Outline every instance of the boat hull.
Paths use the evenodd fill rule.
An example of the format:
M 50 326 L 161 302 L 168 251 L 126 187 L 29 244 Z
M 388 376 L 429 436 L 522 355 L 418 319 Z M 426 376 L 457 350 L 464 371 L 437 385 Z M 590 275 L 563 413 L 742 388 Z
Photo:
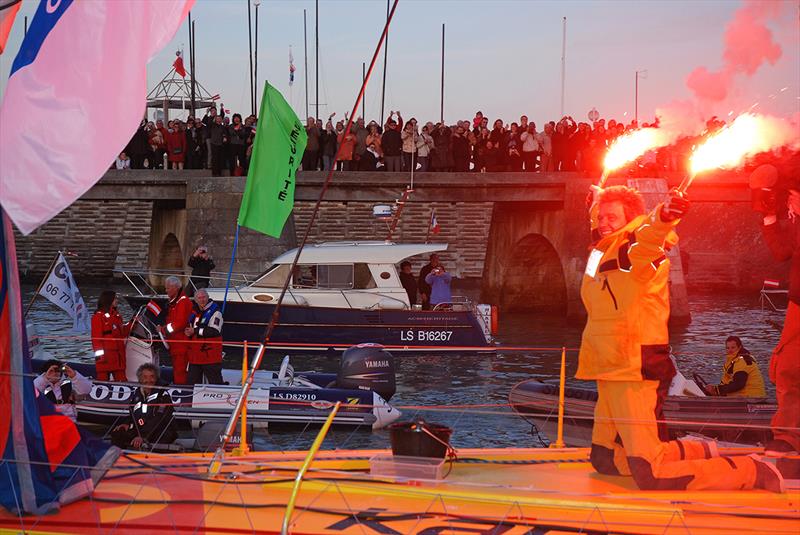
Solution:
M 258 371 L 248 401 L 248 422 L 256 428 L 265 427 L 270 423 L 291 424 L 322 424 L 337 401 L 343 403 L 333 422 L 334 425 L 362 427 L 366 429 L 380 429 L 399 418 L 401 413 L 372 391 L 331 388 L 325 387 L 336 379 L 336 374 L 314 373 L 295 373 L 319 387 L 277 386 L 263 384 L 274 379 L 274 372 Z M 196 426 L 208 422 L 224 423 L 228 421 L 241 389 L 236 380 L 241 378 L 239 371 L 223 370 L 224 378 L 232 385 L 171 385 L 167 387 L 175 408 L 174 414 L 177 421 Z M 77 404 L 79 422 L 107 427 L 118 424 L 128 417 L 128 408 L 136 387 L 132 385 L 93 380 L 92 392 Z M 94 365 L 70 362 L 71 367 L 87 377 L 94 377 Z M 172 368 L 162 367 L 162 379 L 168 383 L 172 377 Z M 33 358 L 34 369 L 43 362 Z
M 672 440 L 689 434 L 698 434 L 726 442 L 742 444 L 762 444 L 771 439 L 770 422 L 777 408 L 777 402 L 765 398 L 697 397 L 668 396 L 664 404 L 664 414 Z M 546 433 L 551 440 L 555 439 L 555 432 L 558 415 L 558 385 L 531 379 L 517 384 L 509 393 L 509 402 L 518 414 L 536 426 L 539 431 Z M 597 397 L 596 391 L 568 386 L 565 390 L 564 442 L 571 446 L 582 447 L 590 445 L 594 410 Z
M 507 535 L 542 533 L 641 534 L 798 533 L 800 529 L 799 491 L 778 494 L 760 491 L 638 491 L 630 477 L 600 476 L 590 466 L 587 449 L 461 449 L 449 475 L 441 481 L 406 480 L 368 474 L 372 457 L 387 451 L 331 450 L 319 452 L 302 484 L 288 527 L 292 534 L 328 533 L 342 535 L 371 533 L 400 534 L 501 533 Z M 227 456 L 219 479 L 206 476 L 211 455 L 123 455 L 99 483 L 92 496 L 44 516 L 15 516 L 0 510 L 0 529 L 95 533 L 144 533 L 168 531 L 202 533 L 279 533 L 298 469 L 307 452 L 257 452 L 241 457 Z
M 353 345 L 370 342 L 383 345 L 395 352 L 440 352 L 444 351 L 473 352 L 492 351 L 493 347 L 487 340 L 479 321 L 471 311 L 375 310 L 283 305 L 280 312 L 280 320 L 271 336 L 269 350 L 285 352 L 329 352 L 342 351 Z M 229 301 L 225 306 L 223 340 L 229 344 L 237 344 L 247 340 L 251 342 L 261 342 L 275 306 L 270 304 Z M 135 310 L 148 302 L 151 298 L 140 296 L 124 296 Z

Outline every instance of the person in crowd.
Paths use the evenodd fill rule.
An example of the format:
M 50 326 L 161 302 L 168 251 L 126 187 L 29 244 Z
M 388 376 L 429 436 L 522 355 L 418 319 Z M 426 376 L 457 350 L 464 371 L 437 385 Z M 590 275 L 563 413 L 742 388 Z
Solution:
M 306 131 L 308 139 L 302 159 L 302 169 L 305 171 L 313 171 L 317 170 L 317 161 L 319 157 L 320 141 L 320 132 L 317 126 L 315 118 L 308 116 L 306 128 Z
M 219 115 L 215 115 L 213 121 L 207 126 L 208 142 L 210 147 L 212 176 L 218 177 L 222 175 L 222 170 L 225 158 L 224 150 L 227 139 L 226 128 L 223 123 L 223 118 Z
M 195 127 L 195 118 L 191 116 L 187 118 L 184 134 L 186 142 L 186 155 L 184 163 L 184 169 L 196 169 L 200 168 L 198 158 L 199 154 L 198 137 L 198 131 Z
M 429 123 L 423 127 L 422 130 L 416 140 L 417 160 L 419 164 L 419 172 L 427 172 L 429 169 L 429 162 L 432 151 L 434 147 L 434 141 L 431 135 L 430 136 L 429 125 L 432 129 L 433 124 Z
M 242 122 L 241 114 L 235 113 L 232 116 L 232 123 L 228 130 L 230 152 L 229 153 L 229 170 L 231 176 L 241 176 L 247 172 L 247 161 L 246 157 L 247 141 L 249 134 L 249 130 Z
M 41 366 L 40 373 L 34 380 L 34 387 L 38 393 L 43 395 L 53 403 L 59 413 L 70 418 L 73 422 L 77 422 L 77 413 L 76 402 L 89 395 L 93 386 L 90 380 L 66 364 L 56 359 L 50 359 Z
M 337 136 L 332 121 L 333 113 L 327 123 L 325 129 L 325 131 L 321 137 L 321 148 L 323 163 L 323 170 L 327 171 L 333 168 L 335 158 L 338 146 Z
M 190 341 L 188 345 L 188 384 L 202 384 L 204 377 L 207 384 L 223 384 L 222 371 L 222 335 L 223 319 L 221 310 L 217 303 L 210 299 L 206 288 L 199 288 L 195 294 L 195 306 L 184 333 Z
M 357 170 L 353 162 L 356 137 L 352 132 L 345 133 L 345 125 L 341 120 L 337 125 L 337 143 L 340 147 L 339 152 L 339 160 L 340 170 L 349 171 Z M 347 119 L 347 114 L 345 114 L 345 122 Z
M 199 245 L 190 257 L 187 263 L 192 269 L 190 279 L 190 283 L 187 287 L 187 294 L 190 298 L 194 293 L 194 289 L 207 288 L 210 283 L 210 276 L 215 267 L 215 264 L 212 257 L 209 255 L 207 245 Z
M 129 332 L 129 326 L 123 322 L 117 308 L 118 303 L 116 293 L 111 290 L 104 290 L 99 294 L 96 310 L 91 319 L 91 337 L 95 360 L 96 376 L 98 380 L 105 381 L 113 380 L 126 383 L 126 357 L 125 340 Z
M 161 130 L 154 126 L 150 131 L 149 136 L 149 143 L 150 151 L 148 155 L 150 169 L 161 169 L 164 165 L 164 156 L 166 152 L 166 144 Z
M 400 111 L 396 112 L 397 116 L 397 122 L 393 119 L 395 112 L 390 110 L 390 114 L 385 124 L 385 128 L 381 138 L 381 146 L 383 151 L 385 168 L 387 172 L 398 172 L 402 171 L 402 154 L 403 142 L 401 132 L 403 121 Z
M 138 368 L 136 373 L 139 384 L 130 402 L 128 422 L 119 425 L 111 431 L 111 440 L 114 445 L 124 449 L 147 450 L 152 449 L 160 444 L 172 444 L 178 437 L 174 421 L 174 412 L 171 396 L 159 380 L 159 369 L 151 363 L 145 363 Z
M 439 254 L 434 253 L 429 256 L 429 262 L 420 271 L 418 282 L 418 289 L 423 310 L 429 310 L 431 307 L 430 299 L 431 291 L 431 286 L 426 279 L 427 275 L 436 268 L 441 265 L 440 263 Z
M 514 172 L 522 171 L 522 156 L 520 148 L 520 134 L 518 124 L 515 122 L 511 124 L 510 130 L 506 136 L 507 142 L 506 154 L 505 155 L 507 163 L 506 167 L 507 171 Z
M 193 312 L 193 306 L 191 300 L 184 294 L 180 279 L 174 276 L 169 276 L 165 282 L 166 291 L 169 299 L 165 325 L 159 326 L 160 332 L 165 336 L 169 346 L 169 353 L 172 360 L 174 383 L 180 385 L 187 384 L 187 338 L 184 331 L 189 324 L 189 319 Z
M 486 165 L 487 172 L 502 172 L 506 170 L 507 158 L 508 136 L 501 119 L 497 119 L 493 124 L 493 128 L 489 135 L 489 144 L 487 144 Z
M 758 167 L 750 177 L 753 199 L 753 208 L 760 213 L 762 234 L 774 258 L 779 261 L 790 261 L 788 301 L 784 323 L 780 339 L 772 354 L 769 370 L 770 380 L 775 384 L 778 408 L 772 420 L 773 439 L 764 446 L 767 454 L 776 456 L 797 455 L 800 450 L 800 368 L 800 154 L 796 154 L 778 170 L 775 166 L 767 164 Z M 777 468 L 789 479 L 800 479 L 800 460 L 796 458 L 779 458 Z M 779 206 L 776 190 L 788 194 L 786 204 Z
M 366 141 L 369 131 L 365 124 L 364 118 L 359 117 L 351 127 L 351 131 L 354 133 L 356 140 L 354 148 L 354 156 L 353 160 L 357 163 L 354 166 L 358 167 L 357 161 L 358 162 L 367 149 L 367 145 Z
M 706 385 L 703 389 L 708 396 L 746 397 L 766 397 L 766 392 L 763 378 L 757 363 L 748 350 L 744 348 L 741 339 L 736 336 L 729 336 L 726 340 L 726 357 L 723 367 L 722 379 L 718 385 Z
M 526 127 L 520 126 L 521 131 L 519 137 L 521 144 L 521 156 L 523 168 L 527 172 L 534 172 L 537 168 L 537 160 L 540 150 L 539 137 L 536 131 L 536 127 L 535 123 L 527 123 Z M 527 117 L 523 115 L 523 119 L 527 122 Z
M 403 261 L 400 265 L 400 271 L 399 275 L 400 281 L 407 294 L 409 299 L 409 303 L 412 308 L 417 304 L 417 279 L 412 272 L 412 264 L 408 261 Z
M 447 172 L 452 171 L 455 165 L 454 161 L 453 146 L 453 136 L 451 128 L 441 123 L 437 123 L 432 129 L 429 128 L 434 144 L 430 162 L 430 166 L 432 170 L 440 172 Z
M 130 169 L 140 169 L 144 168 L 144 162 L 149 150 L 148 144 L 149 140 L 149 134 L 146 128 L 148 124 L 146 118 L 143 119 L 126 148 L 125 152 L 130 156 Z
M 207 110 L 201 122 L 203 123 L 206 130 L 206 153 L 207 157 L 206 164 L 206 168 L 213 169 L 213 155 L 211 137 L 212 126 L 216 121 L 217 113 L 216 106 L 212 105 Z
M 603 168 L 603 161 L 606 152 L 605 149 L 599 146 L 595 138 L 590 137 L 588 140 L 588 144 L 581 154 L 581 161 L 583 169 L 587 176 L 594 178 L 598 177 L 602 174 Z
M 554 124 L 551 122 L 545 124 L 543 132 L 539 134 L 537 139 L 540 149 L 539 155 L 540 159 L 539 171 L 544 172 L 550 172 L 554 171 L 554 165 L 553 146 L 552 142 L 554 133 Z
M 383 152 L 381 143 L 382 141 L 382 135 L 380 131 L 379 125 L 375 122 L 371 121 L 368 126 L 368 134 L 365 141 L 367 146 L 372 145 L 380 158 L 383 159 Z
M 131 160 L 123 150 L 115 160 L 115 164 L 114 165 L 115 169 L 119 170 L 130 169 L 131 167 Z
M 446 271 L 443 265 L 439 264 L 428 273 L 425 278 L 426 283 L 431 287 L 429 298 L 429 303 L 431 307 L 435 307 L 440 304 L 446 306 L 452 303 L 451 287 L 452 275 Z
M 453 170 L 456 172 L 468 172 L 471 156 L 471 146 L 467 131 L 462 124 L 457 126 L 451 140 L 453 164 Z
M 593 226 L 600 239 L 594 243 L 583 277 L 581 294 L 588 316 L 582 339 L 576 379 L 597 381 L 598 398 L 595 408 L 590 461 L 595 470 L 605 475 L 630 475 L 641 490 L 725 490 L 759 488 L 780 492 L 784 489 L 783 480 L 775 467 L 753 456 L 719 456 L 714 441 L 688 440 L 667 441 L 667 429 L 663 422 L 663 403 L 676 370 L 670 357 L 668 328 L 669 306 L 669 262 L 664 251 L 678 241 L 674 230 L 690 206 L 684 195 L 672 190 L 666 202 L 646 214 L 642 197 L 636 190 L 623 186 L 613 186 L 600 191 L 590 211 Z
M 416 171 L 417 159 L 417 146 L 419 135 L 416 119 L 412 117 L 406 124 L 401 132 L 402 146 L 402 163 L 404 172 Z
M 168 161 L 171 169 L 183 170 L 187 147 L 185 133 L 180 130 L 180 121 L 175 120 L 168 123 L 169 127 L 167 130 L 166 139 Z
M 472 121 L 472 127 L 476 129 L 480 129 L 482 127 L 486 126 L 489 122 L 484 123 L 485 119 L 481 111 L 477 111 Z
M 374 171 L 378 170 L 380 156 L 377 151 L 374 144 L 370 143 L 367 147 L 366 151 L 363 153 L 357 163 L 358 167 L 358 171 Z

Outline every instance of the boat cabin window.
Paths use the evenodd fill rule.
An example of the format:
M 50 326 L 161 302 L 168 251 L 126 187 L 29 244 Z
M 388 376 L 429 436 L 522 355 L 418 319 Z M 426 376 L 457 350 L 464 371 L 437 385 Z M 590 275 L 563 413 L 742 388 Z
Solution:
M 354 266 L 354 280 L 353 289 L 369 289 L 376 288 L 377 286 L 367 263 L 356 263 Z
M 292 284 L 293 288 L 318 288 L 318 266 L 313 264 L 300 264 L 295 267 Z
M 353 288 L 353 264 L 343 265 L 326 265 L 322 264 L 317 266 L 318 275 L 319 275 L 318 288 L 335 289 L 349 289 Z
M 265 274 L 251 285 L 255 287 L 282 288 L 285 280 L 289 273 L 290 265 L 286 264 L 277 264 L 270 267 Z

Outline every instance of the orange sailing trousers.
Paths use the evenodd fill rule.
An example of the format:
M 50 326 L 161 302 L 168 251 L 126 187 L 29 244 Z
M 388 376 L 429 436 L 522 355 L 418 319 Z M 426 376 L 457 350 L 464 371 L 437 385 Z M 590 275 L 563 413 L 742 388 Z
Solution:
M 598 472 L 611 475 L 631 475 L 641 490 L 700 490 L 704 489 L 731 490 L 753 488 L 756 480 L 756 467 L 753 459 L 745 456 L 717 457 L 714 443 L 694 440 L 680 440 L 665 442 L 659 438 L 656 412 L 659 406 L 659 381 L 598 381 L 598 401 L 595 409 L 591 457 L 592 464 Z
M 770 379 L 776 386 L 776 393 L 778 408 L 772 420 L 773 434 L 775 439 L 784 440 L 800 452 L 800 305 L 790 301 L 788 307 L 781 338 L 772 355 L 769 373 Z

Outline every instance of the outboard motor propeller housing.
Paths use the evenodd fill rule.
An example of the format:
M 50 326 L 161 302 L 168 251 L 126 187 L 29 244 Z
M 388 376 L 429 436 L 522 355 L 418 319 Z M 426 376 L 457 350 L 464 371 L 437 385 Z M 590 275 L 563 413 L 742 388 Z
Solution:
M 396 393 L 395 365 L 393 356 L 379 344 L 366 343 L 350 347 L 342 355 L 336 383 L 337 388 L 348 389 L 373 390 L 387 401 Z

